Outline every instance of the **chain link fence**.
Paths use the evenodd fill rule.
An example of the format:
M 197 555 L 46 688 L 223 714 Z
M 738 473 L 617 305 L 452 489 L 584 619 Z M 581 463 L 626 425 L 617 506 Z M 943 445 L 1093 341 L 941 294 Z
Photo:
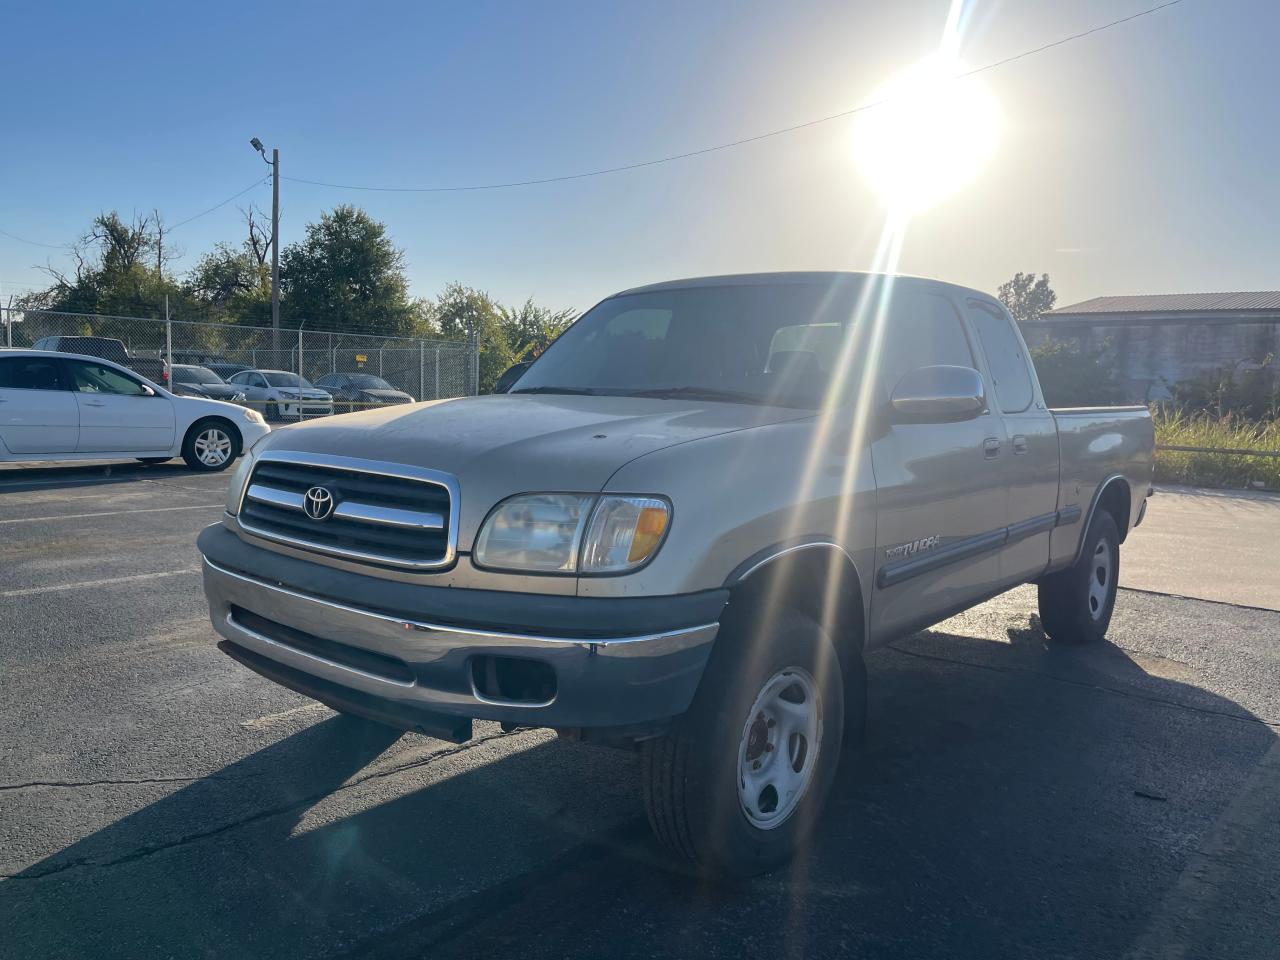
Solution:
M 478 348 L 476 342 L 375 336 L 302 329 L 279 329 L 231 324 L 79 314 L 0 307 L 0 346 L 30 349 L 50 337 L 70 338 L 43 347 L 98 356 L 129 366 L 143 376 L 185 393 L 181 376 L 171 383 L 170 365 L 204 366 L 225 380 L 244 370 L 280 371 L 295 374 L 333 395 L 335 413 L 386 404 L 375 393 L 382 388 L 372 377 L 418 401 L 475 395 L 478 381 Z M 281 408 L 251 399 L 246 402 L 270 412 Z

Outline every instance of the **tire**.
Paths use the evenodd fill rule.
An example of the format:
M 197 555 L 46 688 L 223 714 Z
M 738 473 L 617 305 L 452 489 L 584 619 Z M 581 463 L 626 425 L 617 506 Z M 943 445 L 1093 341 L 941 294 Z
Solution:
M 1050 639 L 1059 643 L 1080 645 L 1102 641 L 1107 633 L 1114 608 L 1119 571 L 1119 530 L 1112 513 L 1098 509 L 1086 531 L 1079 559 L 1069 568 L 1041 579 L 1038 588 L 1038 607 L 1042 627 Z
M 151 465 L 165 463 L 172 459 L 171 457 L 146 457 L 144 458 L 135 458 L 141 463 Z
M 191 469 L 207 472 L 224 471 L 241 453 L 242 439 L 238 430 L 229 422 L 220 418 L 206 418 L 195 423 L 188 430 L 182 445 L 182 457 Z
M 794 610 L 785 610 L 760 631 L 759 643 L 732 630 L 720 636 L 693 704 L 668 735 L 644 742 L 642 752 L 642 793 L 650 823 L 660 843 L 704 873 L 724 877 L 747 877 L 773 869 L 790 859 L 811 834 L 838 767 L 844 728 L 843 680 L 831 641 L 816 622 Z

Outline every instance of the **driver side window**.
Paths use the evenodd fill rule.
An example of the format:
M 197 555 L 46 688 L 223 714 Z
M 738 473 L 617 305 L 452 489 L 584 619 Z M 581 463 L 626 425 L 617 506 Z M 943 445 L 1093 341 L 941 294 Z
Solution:
M 950 365 L 974 368 L 976 363 L 958 312 L 948 300 L 936 294 L 907 291 L 895 292 L 883 334 L 880 366 L 882 383 L 886 394 L 892 393 L 902 376 L 909 371 L 923 366 Z
M 248 379 L 250 386 L 264 388 L 268 385 L 265 378 L 259 374 L 251 374 Z
M 83 361 L 69 361 L 76 391 L 84 393 L 129 396 L 145 396 L 150 392 L 138 381 L 109 366 Z

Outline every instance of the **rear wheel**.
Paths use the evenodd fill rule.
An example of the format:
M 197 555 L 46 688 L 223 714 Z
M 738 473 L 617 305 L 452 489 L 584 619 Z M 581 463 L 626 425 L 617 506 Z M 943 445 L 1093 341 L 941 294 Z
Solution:
M 1086 532 L 1080 556 L 1072 567 L 1044 578 L 1039 582 L 1038 607 L 1043 629 L 1052 640 L 1064 643 L 1081 644 L 1101 641 L 1106 635 L 1114 608 L 1119 570 L 1119 529 L 1113 516 L 1107 510 L 1097 510 Z
M 211 472 L 223 470 L 239 456 L 241 451 L 241 438 L 237 429 L 227 421 L 215 417 L 199 421 L 190 427 L 183 442 L 182 455 L 187 465 L 193 469 Z
M 774 868 L 790 858 L 811 833 L 831 785 L 838 764 L 844 724 L 843 684 L 835 653 L 828 636 L 815 621 L 793 610 L 775 617 L 758 642 L 743 643 L 731 635 L 721 636 L 693 705 L 669 735 L 645 742 L 642 761 L 643 795 L 650 822 L 661 843 L 710 874 L 748 877 Z

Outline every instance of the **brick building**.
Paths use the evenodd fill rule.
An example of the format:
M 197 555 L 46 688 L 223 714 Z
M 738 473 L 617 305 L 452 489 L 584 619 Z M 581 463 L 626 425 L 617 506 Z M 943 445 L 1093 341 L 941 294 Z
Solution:
M 1099 297 L 1053 310 L 1022 327 L 1031 346 L 1053 341 L 1069 343 L 1088 351 L 1104 350 L 1114 355 L 1127 401 L 1142 402 L 1167 397 L 1167 386 L 1205 372 L 1230 367 L 1240 371 L 1256 369 L 1270 357 L 1280 358 L 1280 291 L 1120 296 Z

